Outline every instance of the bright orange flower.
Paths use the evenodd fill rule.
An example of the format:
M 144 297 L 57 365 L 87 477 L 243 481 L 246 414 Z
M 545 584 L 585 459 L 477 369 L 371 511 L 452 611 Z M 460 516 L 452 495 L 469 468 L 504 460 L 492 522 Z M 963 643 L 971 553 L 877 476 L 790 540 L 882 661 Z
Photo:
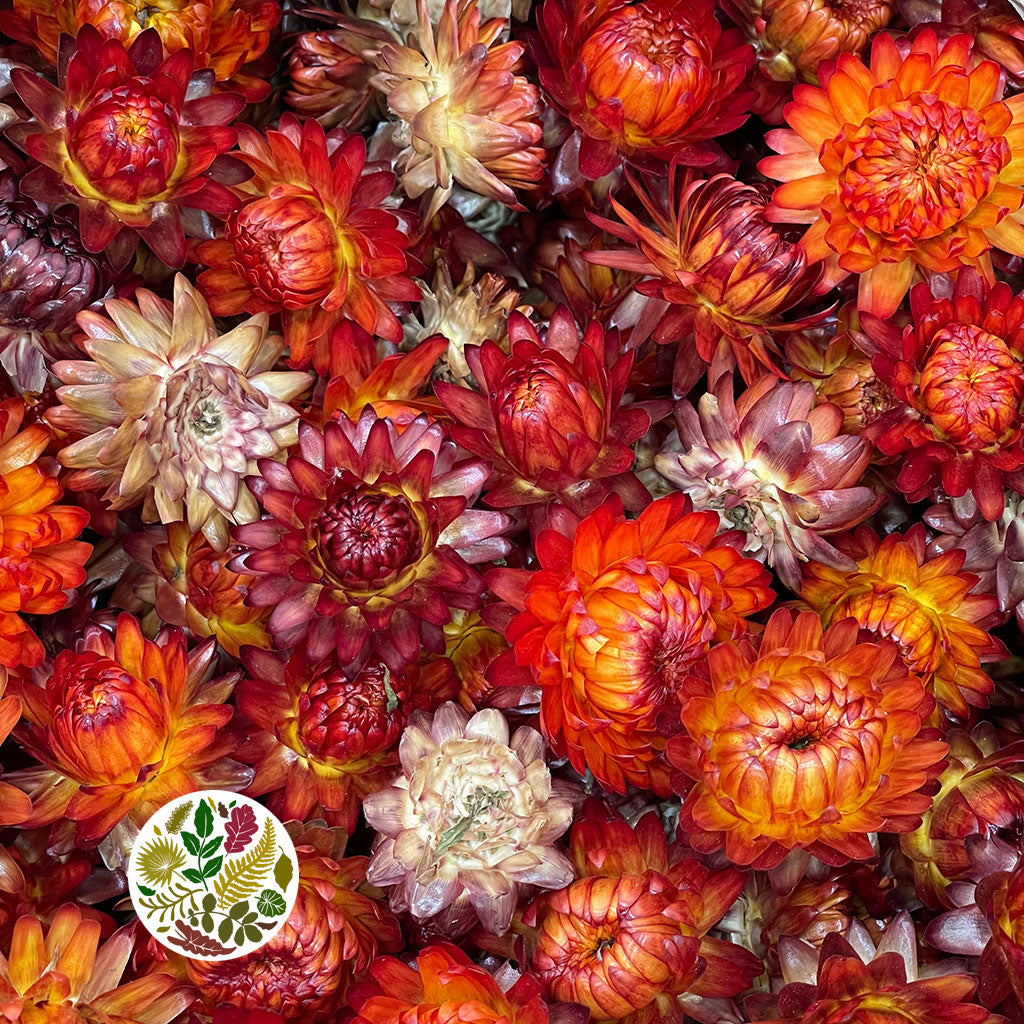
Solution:
M 42 644 L 21 615 L 53 614 L 68 604 L 68 592 L 85 582 L 84 565 L 92 550 L 92 545 L 76 540 L 89 521 L 89 514 L 80 508 L 55 504 L 64 493 L 55 476 L 38 463 L 53 436 L 45 426 L 34 424 L 20 431 L 26 409 L 23 400 L 13 399 L 0 403 L 0 667 L 37 666 L 45 656 Z
M 580 774 L 589 769 L 603 786 L 623 793 L 628 782 L 666 796 L 669 770 L 661 757 L 666 738 L 658 722 L 689 666 L 704 655 L 712 638 L 726 639 L 745 628 L 744 618 L 771 604 L 770 577 L 759 563 L 741 556 L 742 535 L 734 531 L 715 536 L 721 522 L 716 512 L 693 513 L 687 497 L 675 494 L 651 503 L 636 520 L 626 521 L 619 502 L 613 497 L 582 521 L 571 540 L 554 530 L 543 530 L 536 543 L 538 571 L 497 570 L 489 580 L 496 593 L 521 610 L 506 631 L 520 665 L 528 666 L 542 687 L 541 726 L 555 752 L 566 755 Z
M 416 970 L 394 957 L 380 957 L 369 966 L 372 980 L 354 987 L 348 1001 L 356 1013 L 355 1024 L 448 1024 L 453 1021 L 471 1021 L 475 1024 L 548 1024 L 548 1010 L 536 981 L 525 974 L 505 991 L 486 969 L 477 965 L 459 948 L 446 942 L 428 946 L 417 954 Z
M 269 94 L 270 84 L 243 69 L 243 65 L 260 57 L 266 51 L 271 32 L 281 19 L 281 8 L 277 0 L 15 0 L 12 11 L 0 15 L 0 28 L 17 41 L 33 47 L 52 65 L 57 65 L 59 35 L 64 32 L 74 37 L 85 24 L 96 27 L 104 37 L 127 44 L 148 28 L 156 29 L 167 55 L 186 48 L 194 52 L 197 68 L 213 68 L 218 82 L 229 82 L 244 92 L 248 102 L 259 102 Z
M 680 690 L 684 731 L 668 741 L 667 757 L 686 777 L 679 825 L 699 852 L 723 849 L 731 862 L 769 870 L 791 850 L 804 849 L 829 864 L 875 856 L 867 833 L 912 831 L 932 802 L 924 787 L 937 775 L 947 747 L 923 727 L 935 704 L 918 678 L 908 675 L 895 643 L 857 643 L 857 625 L 848 619 L 824 632 L 816 615 L 779 610 L 772 616 L 758 642 L 749 639 L 719 644 L 684 681 Z
M 771 214 L 780 221 L 812 224 L 800 244 L 812 261 L 828 259 L 830 279 L 838 281 L 848 273 L 859 273 L 859 307 L 884 318 L 894 314 L 918 269 L 947 273 L 963 265 L 976 265 L 991 279 L 991 248 L 1024 256 L 1024 96 L 1002 99 L 1004 82 L 998 64 L 985 60 L 973 66 L 971 36 L 959 35 L 940 42 L 931 28 L 898 41 L 884 31 L 875 37 L 869 66 L 854 54 L 841 54 L 834 67 L 822 67 L 822 87 L 798 86 L 785 117 L 793 130 L 770 131 L 766 140 L 780 155 L 763 159 L 762 172 L 785 183 L 775 190 Z
M 858 570 L 835 569 L 815 561 L 805 566 L 801 598 L 817 612 L 826 626 L 851 615 L 867 635 L 895 641 L 910 671 L 920 676 L 940 704 L 959 717 L 966 717 L 970 707 L 986 707 L 994 683 L 980 665 L 1007 657 L 1006 647 L 985 630 L 1001 621 L 995 595 L 971 593 L 978 577 L 961 571 L 965 555 L 959 548 L 928 559 L 924 526 L 914 526 L 903 535 L 893 532 L 883 539 L 867 526 L 836 540 L 836 548 L 856 562 Z
M 401 325 L 387 303 L 419 299 L 419 289 L 406 274 L 408 238 L 398 217 L 383 205 L 395 185 L 392 173 L 366 166 L 366 146 L 360 136 L 331 133 L 330 143 L 315 119 L 301 124 L 292 114 L 282 116 L 278 129 L 261 134 L 245 124 L 238 125 L 240 158 L 254 175 L 234 188 L 243 206 L 226 221 L 222 237 L 198 244 L 195 255 L 210 268 L 199 275 L 198 283 L 216 316 L 233 316 L 240 313 L 280 313 L 292 366 L 306 366 L 313 360 L 319 371 L 326 369 L 326 334 L 335 323 L 350 317 L 371 333 L 397 343 L 402 337 Z
M 216 645 L 210 640 L 187 655 L 183 631 L 171 628 L 151 642 L 143 637 L 138 621 L 129 615 L 120 615 L 114 636 L 99 627 L 88 627 L 75 649 L 62 651 L 38 685 L 30 682 L 18 685 L 26 722 L 18 732 L 25 748 L 54 774 L 40 782 L 41 795 L 26 826 L 44 826 L 66 816 L 76 823 L 79 843 L 95 843 L 127 816 L 139 827 L 153 812 L 172 799 L 202 787 L 199 771 L 205 769 L 202 779 L 209 785 L 211 764 L 232 749 L 235 741 L 223 728 L 233 713 L 223 702 L 231 692 L 234 675 L 206 681 L 212 672 Z
M 195 993 L 168 972 L 155 972 L 120 985 L 121 978 L 133 950 L 132 926 L 120 929 L 100 948 L 101 925 L 98 920 L 90 919 L 76 905 L 66 904 L 57 911 L 45 937 L 42 922 L 35 915 L 25 915 L 17 921 L 6 957 L 0 959 L 0 995 L 6 1021 L 17 1024 L 165 1024 L 187 1008 Z

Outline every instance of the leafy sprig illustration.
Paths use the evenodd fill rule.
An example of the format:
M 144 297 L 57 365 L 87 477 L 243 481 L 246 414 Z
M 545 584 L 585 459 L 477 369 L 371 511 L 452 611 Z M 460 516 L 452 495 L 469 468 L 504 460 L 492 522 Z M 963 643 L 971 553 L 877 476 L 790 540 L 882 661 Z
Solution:
M 207 880 L 217 875 L 223 863 L 223 855 L 216 855 L 223 842 L 223 836 L 211 837 L 213 830 L 213 812 L 207 801 L 201 800 L 196 808 L 193 820 L 194 832 L 181 831 L 181 838 L 186 848 L 196 859 L 196 867 L 184 869 L 181 873 L 188 881 L 201 884 L 208 891 Z

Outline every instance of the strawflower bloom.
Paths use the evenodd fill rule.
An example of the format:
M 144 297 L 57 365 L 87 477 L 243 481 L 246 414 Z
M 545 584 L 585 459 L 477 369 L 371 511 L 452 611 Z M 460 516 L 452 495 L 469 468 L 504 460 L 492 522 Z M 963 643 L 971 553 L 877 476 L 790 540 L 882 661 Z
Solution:
M 958 272 L 951 297 L 935 297 L 926 282 L 911 289 L 911 322 L 901 329 L 871 316 L 862 318 L 866 345 L 873 350 L 873 366 L 880 380 L 892 391 L 896 404 L 866 431 L 884 455 L 899 456 L 901 467 L 896 483 L 912 502 L 933 496 L 940 489 L 955 499 L 971 493 L 986 520 L 998 520 L 1004 511 L 1004 485 L 1024 493 L 1024 295 L 1015 295 L 1004 281 L 990 286 L 970 267 Z
M 712 378 L 736 365 L 748 383 L 767 369 L 779 373 L 780 349 L 777 336 L 816 324 L 825 314 L 798 315 L 789 312 L 813 298 L 820 289 L 822 267 L 811 265 L 804 253 L 765 218 L 766 199 L 761 191 L 725 175 L 694 182 L 670 173 L 666 202 L 662 202 L 630 177 L 632 187 L 651 223 L 650 227 L 612 196 L 610 201 L 619 221 L 591 216 L 597 226 L 629 244 L 632 249 L 588 252 L 588 261 L 643 275 L 636 290 L 651 297 L 651 316 L 659 316 L 652 332 L 656 343 L 679 344 L 673 391 L 681 398 L 710 364 L 713 368 Z
M 616 169 L 624 159 L 653 169 L 675 157 L 704 164 L 709 158 L 699 143 L 729 133 L 745 122 L 754 93 L 741 85 L 754 60 L 753 48 L 744 44 L 739 30 L 724 30 L 716 18 L 714 0 L 649 0 L 631 5 L 622 0 L 543 0 L 536 15 L 543 45 L 537 55 L 539 79 L 549 101 L 567 116 L 575 129 L 556 162 L 556 185 L 562 178 L 568 188 L 582 178 L 597 179 Z
M 15 0 L 12 10 L 0 16 L 0 28 L 11 37 L 36 49 L 49 64 L 58 65 L 59 38 L 62 32 L 75 37 L 84 25 L 94 26 L 107 39 L 118 40 L 127 45 L 147 29 L 155 29 L 167 55 L 186 48 L 193 52 L 196 68 L 213 68 L 217 82 L 227 82 L 242 91 L 249 102 L 258 102 L 267 97 L 271 86 L 242 66 L 262 56 L 282 15 L 278 0 L 162 0 L 157 5 L 143 0 Z
M 365 144 L 361 137 L 335 133 L 328 137 L 314 119 L 301 123 L 289 114 L 282 116 L 278 129 L 261 134 L 249 126 L 239 124 L 239 159 L 254 172 L 250 178 L 234 187 L 242 206 L 225 223 L 222 237 L 198 244 L 196 256 L 209 267 L 197 280 L 216 316 L 234 316 L 241 313 L 280 313 L 292 366 L 304 367 L 312 360 L 323 370 L 322 340 L 333 325 L 347 316 L 369 332 L 397 343 L 402 338 L 401 325 L 387 303 L 417 301 L 420 291 L 407 275 L 409 239 L 398 216 L 384 208 L 395 184 L 392 172 L 367 165 Z
M 398 742 L 414 710 L 432 710 L 455 693 L 456 684 L 451 663 L 442 658 L 411 666 L 401 674 L 393 674 L 382 663 L 369 663 L 351 678 L 340 672 L 331 658 L 314 664 L 301 647 L 284 661 L 266 651 L 246 650 L 243 660 L 249 675 L 236 689 L 237 708 L 256 726 L 240 756 L 255 766 L 255 777 L 247 792 L 255 797 L 270 794 L 267 804 L 283 820 L 306 820 L 318 816 L 351 832 L 355 829 L 362 799 L 390 783 L 399 765 Z
M 24 706 L 24 722 L 18 733 L 23 746 L 50 771 L 41 781 L 28 827 L 46 825 L 65 817 L 76 823 L 79 844 L 94 844 L 126 817 L 139 828 L 153 812 L 174 798 L 230 779 L 230 767 L 214 765 L 235 747 L 236 739 L 224 729 L 233 712 L 225 703 L 238 673 L 211 679 L 216 645 L 210 640 L 188 653 L 182 630 L 170 628 L 151 641 L 144 638 L 137 620 L 123 613 L 113 634 L 99 627 L 88 627 L 74 649 L 61 651 L 36 682 L 24 682 L 16 688 Z
M 486 931 L 499 936 L 508 929 L 521 895 L 532 887 L 555 889 L 572 880 L 572 868 L 566 855 L 553 844 L 572 823 L 573 805 L 567 793 L 554 786 L 544 758 L 544 742 L 539 732 L 523 725 L 512 734 L 500 710 L 486 709 L 471 716 L 449 701 L 433 715 L 417 711 L 411 718 L 399 745 L 402 772 L 389 787 L 367 797 L 362 805 L 366 820 L 379 833 L 366 877 L 373 884 L 389 888 L 392 909 L 429 922 L 436 933 L 455 937 L 468 931 L 478 920 Z
M 0 403 L 0 665 L 7 668 L 34 667 L 44 659 L 44 649 L 39 639 L 22 615 L 51 615 L 68 605 L 69 593 L 86 581 L 84 566 L 93 546 L 77 539 L 89 522 L 89 514 L 81 508 L 57 504 L 64 491 L 48 464 L 39 460 L 53 439 L 49 429 L 37 423 L 22 428 L 27 406 L 18 398 Z
M 918 963 L 917 939 L 911 917 L 904 910 L 886 928 L 876 946 L 865 927 L 857 920 L 845 933 L 828 935 L 819 951 L 797 940 L 784 939 L 780 945 L 784 985 L 773 997 L 755 996 L 747 1001 L 751 1019 L 769 1024 L 870 1024 L 915 1024 L 936 1019 L 951 1024 L 1003 1024 L 1004 1018 L 973 1002 L 978 988 L 978 979 L 966 973 L 964 961 L 936 965 L 938 972 Z
M 121 929 L 101 945 L 101 923 L 87 918 L 79 907 L 68 903 L 58 910 L 44 937 L 43 923 L 35 915 L 25 915 L 17 921 L 6 955 L 0 962 L 0 998 L 5 1006 L 4 1017 L 13 1024 L 95 1024 L 102 1021 L 123 1024 L 166 1024 L 188 1007 L 195 994 L 168 972 L 155 972 L 121 984 L 122 975 L 135 946 L 131 926 Z
M 138 563 L 142 573 L 125 572 L 112 598 L 113 606 L 138 614 L 151 611 L 157 630 L 160 623 L 186 628 L 198 639 L 213 637 L 230 656 L 237 658 L 243 645 L 266 649 L 271 644 L 265 628 L 266 610 L 246 606 L 243 600 L 254 577 L 236 573 L 227 568 L 228 555 L 213 548 L 201 533 L 193 533 L 184 522 L 174 522 L 164 528 L 126 536 L 123 541 L 124 550 Z
M 689 496 L 697 510 L 716 510 L 728 524 L 745 533 L 743 552 L 768 563 L 789 589 L 800 589 L 801 563 L 816 560 L 840 569 L 854 569 L 854 562 L 825 538 L 862 523 L 884 500 L 867 487 L 858 485 L 870 459 L 871 448 L 863 438 L 843 433 L 843 410 L 830 403 L 817 404 L 812 384 L 784 382 L 765 374 L 735 399 L 733 375 L 723 375 L 711 393 L 703 395 L 695 407 L 685 400 L 675 406 L 680 451 L 675 451 L 675 439 L 655 459 L 655 466 L 668 482 Z
M 595 1021 L 624 1020 L 637 1024 L 649 1021 L 681 1021 L 683 1010 L 703 1021 L 701 999 L 719 1000 L 745 991 L 763 970 L 760 960 L 746 949 L 706 934 L 722 917 L 744 887 L 746 873 L 732 867 L 712 871 L 689 855 L 681 842 L 669 846 L 656 812 L 646 812 L 634 826 L 592 800 L 572 827 L 571 848 L 577 880 L 561 891 L 541 896 L 524 916 L 524 924 L 535 929 L 530 965 L 552 999 L 585 1005 Z
M 20 184 L 26 195 L 45 202 L 66 201 L 78 206 L 82 244 L 91 252 L 105 252 L 117 268 L 128 262 L 140 237 L 166 265 L 177 268 L 186 261 L 186 245 L 179 207 L 195 208 L 223 217 L 238 205 L 232 193 L 208 174 L 215 159 L 234 145 L 237 131 L 229 125 L 244 107 L 244 98 L 234 92 L 203 96 L 201 87 L 189 92 L 194 65 L 192 50 L 180 50 L 161 61 L 161 39 L 155 31 L 142 32 L 127 48 L 118 40 L 105 40 L 94 27 L 85 24 L 78 33 L 70 60 L 61 63 L 57 87 L 22 67 L 12 71 L 12 83 L 36 120 L 19 124 L 12 138 L 39 164 L 27 173 Z
M 143 505 L 143 521 L 169 523 L 185 519 L 191 532 L 201 531 L 219 550 L 227 546 L 229 524 L 257 520 L 260 511 L 244 478 L 256 471 L 257 460 L 277 456 L 296 441 L 298 413 L 289 403 L 309 387 L 309 374 L 274 370 L 284 346 L 280 335 L 269 334 L 266 315 L 255 316 L 221 336 L 205 302 L 182 275 L 175 276 L 173 304 L 144 289 L 137 290 L 135 302 L 112 298 L 103 303 L 106 315 L 90 311 L 79 314 L 79 324 L 87 338 L 81 343 L 89 359 L 59 361 L 51 369 L 65 386 L 56 391 L 61 404 L 47 413 L 49 423 L 79 439 L 61 450 L 60 462 L 75 471 L 68 478 L 69 486 L 86 490 L 106 489 L 103 497 L 115 510 Z
M 225 1002 L 244 1011 L 264 1010 L 279 1015 L 288 1021 L 325 1021 L 335 1018 L 354 975 L 364 972 L 375 956 L 401 948 L 401 931 L 396 920 L 367 889 L 365 877 L 367 857 L 344 857 L 345 832 L 293 822 L 286 826 L 295 846 L 299 871 L 299 888 L 296 902 L 283 928 L 269 942 L 242 957 L 210 962 L 186 960 L 187 977 L 196 987 L 206 1014 Z M 262 1019 L 253 1024 L 270 1024 Z
M 368 407 L 356 422 L 340 416 L 320 430 L 302 423 L 297 447 L 285 464 L 262 459 L 251 485 L 270 517 L 235 529 L 235 538 L 244 551 L 229 564 L 232 570 L 256 575 L 247 600 L 255 607 L 274 607 L 267 626 L 277 646 L 291 647 L 305 639 L 310 658 L 318 662 L 334 649 L 340 666 L 355 671 L 374 653 L 395 673 L 418 660 L 421 649 L 440 654 L 444 651 L 443 629 L 454 608 L 479 608 L 485 584 L 472 565 L 505 556 L 512 547 L 501 535 L 511 524 L 503 513 L 472 509 L 489 471 L 481 460 L 457 460 L 456 448 L 439 425 L 419 416 L 401 431 Z
M 459 948 L 449 943 L 436 943 L 418 951 L 415 969 L 395 957 L 380 957 L 369 966 L 370 980 L 352 988 L 348 1003 L 356 1013 L 355 1024 L 439 1024 L 450 1019 L 469 1020 L 484 1024 L 548 1024 L 549 1013 L 537 981 L 528 975 L 521 975 L 510 985 L 502 984 L 486 969 L 477 965 Z M 502 981 L 506 980 L 509 972 L 505 970 Z
M 957 549 L 932 558 L 927 555 L 925 529 L 918 523 L 904 534 L 892 533 L 883 538 L 866 526 L 837 540 L 837 548 L 856 564 L 856 570 L 838 569 L 815 562 L 805 565 L 801 599 L 817 612 L 826 626 L 851 616 L 866 635 L 895 641 L 910 671 L 919 676 L 940 705 L 959 717 L 967 717 L 970 707 L 985 707 L 994 684 L 980 665 L 1007 657 L 1005 645 L 985 630 L 1000 621 L 997 601 L 993 595 L 972 593 L 978 577 L 961 571 L 965 554 Z
M 476 0 L 445 0 L 436 29 L 432 25 L 426 0 L 418 0 L 418 28 L 407 44 L 386 42 L 375 57 L 378 70 L 372 82 L 386 96 L 389 111 L 399 119 L 392 132 L 403 189 L 411 199 L 429 193 L 425 216 L 428 221 L 449 198 L 455 183 L 472 192 L 520 210 L 516 189 L 534 189 L 543 176 L 539 92 L 525 77 L 515 74 L 524 46 L 516 41 L 497 41 L 509 24 L 506 18 L 483 18 Z
M 438 381 L 434 391 L 453 420 L 452 438 L 464 448 L 486 460 L 494 467 L 483 500 L 492 507 L 508 508 L 549 503 L 556 500 L 581 516 L 593 511 L 610 493 L 617 493 L 627 508 L 639 511 L 651 497 L 633 473 L 635 442 L 670 409 L 666 402 L 629 402 L 625 394 L 634 361 L 632 353 L 622 353 L 617 332 L 606 332 L 594 321 L 581 334 L 566 306 L 554 310 L 544 339 L 526 317 L 516 312 L 508 316 L 509 353 L 504 352 L 494 340 L 465 350 L 466 361 L 482 392 Z
M 931 805 L 928 786 L 937 776 L 947 748 L 925 724 L 935 705 L 919 678 L 909 675 L 894 643 L 858 643 L 856 622 L 846 619 L 824 632 L 816 615 L 778 610 L 760 637 L 718 644 L 680 685 L 683 731 L 668 742 L 667 757 L 682 775 L 674 780 L 685 796 L 678 824 L 696 850 L 707 853 L 723 849 L 731 862 L 767 870 L 779 864 L 790 850 L 804 850 L 831 865 L 874 857 L 869 832 L 911 832 Z
M 603 787 L 624 794 L 628 783 L 668 796 L 670 774 L 662 756 L 666 738 L 659 722 L 691 663 L 703 659 L 713 638 L 724 639 L 744 630 L 746 618 L 772 603 L 769 576 L 757 562 L 741 557 L 742 535 L 735 531 L 717 535 L 721 520 L 716 512 L 692 512 L 689 499 L 679 493 L 654 501 L 633 521 L 626 520 L 620 504 L 611 498 L 580 523 L 571 539 L 551 528 L 541 532 L 536 542 L 537 570 L 496 570 L 489 580 L 493 591 L 520 611 L 505 631 L 518 664 L 528 668 L 542 688 L 541 727 L 555 754 L 566 756 L 579 774 L 589 770 Z
M 811 224 L 800 244 L 810 261 L 827 260 L 829 280 L 839 280 L 850 272 L 859 274 L 859 308 L 884 318 L 894 314 L 918 270 L 942 273 L 975 265 L 991 278 L 990 249 L 1024 256 L 1024 230 L 1019 213 L 1024 195 L 1024 107 L 1016 97 L 1003 101 L 1004 82 L 997 63 L 973 60 L 971 36 L 959 35 L 940 41 L 931 28 L 898 41 L 884 31 L 875 36 L 869 64 L 849 52 L 819 69 L 823 87 L 798 86 L 785 115 L 790 128 L 769 132 L 767 142 L 781 155 L 764 158 L 759 166 L 766 175 L 784 182 L 774 192 L 771 215 L 780 221 Z

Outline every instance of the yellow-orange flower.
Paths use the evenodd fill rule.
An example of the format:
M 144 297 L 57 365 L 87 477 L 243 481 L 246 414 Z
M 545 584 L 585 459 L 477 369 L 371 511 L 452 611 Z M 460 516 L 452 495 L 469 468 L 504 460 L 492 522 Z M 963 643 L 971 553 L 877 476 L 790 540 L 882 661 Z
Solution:
M 895 641 L 910 671 L 920 676 L 939 703 L 956 715 L 966 717 L 970 706 L 985 707 L 994 684 L 980 665 L 1007 657 L 1005 646 L 985 630 L 1001 620 L 995 595 L 971 593 L 978 577 L 961 571 L 965 555 L 959 548 L 933 558 L 927 558 L 924 527 L 915 525 L 903 535 L 894 532 L 883 539 L 867 526 L 837 540 L 836 547 L 858 564 L 854 573 L 811 561 L 805 568 L 801 598 L 819 614 L 825 626 L 851 615 L 865 633 Z
M 868 832 L 906 832 L 916 828 L 932 800 L 924 788 L 936 775 L 948 747 L 923 725 L 935 706 L 920 680 L 907 672 L 894 643 L 858 643 L 856 623 L 848 619 L 824 632 L 816 615 L 778 610 L 768 622 L 758 644 L 747 640 L 716 645 L 702 664 L 684 680 L 680 691 L 683 731 L 668 741 L 667 758 L 682 772 L 685 797 L 678 824 L 696 850 L 709 853 L 723 848 L 731 862 L 766 870 L 778 864 L 790 850 L 803 849 L 829 864 L 874 856 Z
M 880 33 L 875 37 L 869 65 L 853 54 L 840 55 L 833 70 L 822 69 L 822 87 L 799 85 L 785 115 L 791 130 L 770 131 L 766 140 L 781 155 L 766 157 L 759 166 L 764 173 L 785 183 L 775 190 L 771 215 L 781 221 L 812 224 L 800 243 L 810 260 L 829 260 L 832 279 L 859 273 L 859 307 L 884 318 L 896 311 L 918 268 L 947 273 L 963 265 L 976 265 L 991 278 L 991 248 L 1024 256 L 1024 95 L 1003 99 L 1004 84 L 999 66 L 990 60 L 973 65 L 971 36 L 960 35 L 940 41 L 930 28 L 907 40 Z
M 768 574 L 758 562 L 741 557 L 742 534 L 732 531 L 716 536 L 721 521 L 715 511 L 693 513 L 689 499 L 679 492 L 651 503 L 635 520 L 627 521 L 614 497 L 581 522 L 571 540 L 552 529 L 541 532 L 536 545 L 539 570 L 534 573 L 499 570 L 489 580 L 496 593 L 522 610 L 505 631 L 520 665 L 528 666 L 542 689 L 541 727 L 549 743 L 581 773 L 589 769 L 604 787 L 624 793 L 627 782 L 667 796 L 669 771 L 662 757 L 666 737 L 658 721 L 692 662 L 703 657 L 713 637 L 728 638 L 745 627 L 744 619 L 772 603 Z

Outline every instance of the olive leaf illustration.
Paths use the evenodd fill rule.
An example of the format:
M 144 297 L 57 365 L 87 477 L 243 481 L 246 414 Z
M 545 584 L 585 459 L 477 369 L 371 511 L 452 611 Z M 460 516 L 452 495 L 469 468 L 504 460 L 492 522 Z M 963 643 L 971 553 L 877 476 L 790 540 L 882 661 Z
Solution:
M 223 909 L 253 895 L 262 888 L 265 877 L 274 864 L 274 855 L 276 847 L 276 837 L 272 822 L 267 820 L 260 838 L 247 854 L 227 861 L 213 884 L 218 900 L 218 906 Z
M 186 852 L 177 841 L 168 837 L 161 837 L 153 839 L 140 850 L 135 861 L 138 872 L 147 883 L 154 886 L 164 886 L 172 880 L 176 872 L 184 866 L 187 860 Z
M 181 830 L 193 807 L 193 803 L 189 800 L 178 806 L 169 816 L 165 824 L 167 832 L 171 834 L 178 834 Z

